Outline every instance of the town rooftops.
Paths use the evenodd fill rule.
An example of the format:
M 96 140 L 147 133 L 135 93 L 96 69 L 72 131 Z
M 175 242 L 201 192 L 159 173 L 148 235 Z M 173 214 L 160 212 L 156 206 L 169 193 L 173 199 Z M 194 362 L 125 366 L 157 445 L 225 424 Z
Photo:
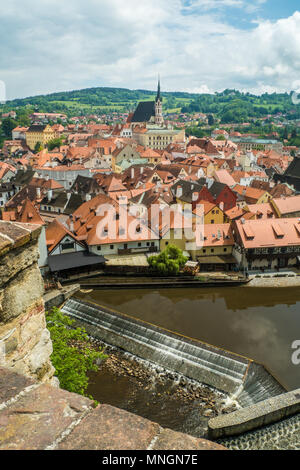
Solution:
M 231 246 L 235 244 L 233 236 L 232 229 L 230 224 L 204 224 L 204 238 L 203 245 L 204 247 L 209 246 L 211 247 L 216 246 Z

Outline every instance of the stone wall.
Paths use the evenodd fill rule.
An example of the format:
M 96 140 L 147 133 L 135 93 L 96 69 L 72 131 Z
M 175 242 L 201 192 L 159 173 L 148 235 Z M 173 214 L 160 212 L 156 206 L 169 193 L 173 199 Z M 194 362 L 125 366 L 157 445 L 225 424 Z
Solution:
M 51 363 L 52 345 L 49 332 L 46 327 L 44 304 L 43 298 L 44 286 L 38 265 L 39 252 L 38 247 L 38 239 L 41 228 L 36 225 L 6 222 L 0 220 L 0 364 L 22 374 L 43 382 L 52 381 L 54 369 Z
M 226 450 L 223 446 L 164 428 L 155 423 L 143 418 L 105 404 L 100 405 L 95 409 L 93 403 L 90 399 L 44 384 L 37 383 L 30 379 L 0 367 L 0 450 L 128 450 L 189 450 L 193 451 L 204 450 Z

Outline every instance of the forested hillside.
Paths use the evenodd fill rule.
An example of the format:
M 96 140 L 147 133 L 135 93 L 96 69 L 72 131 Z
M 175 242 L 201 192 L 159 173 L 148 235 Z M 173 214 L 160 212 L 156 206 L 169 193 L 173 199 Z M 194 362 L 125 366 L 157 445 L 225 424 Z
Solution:
M 300 106 L 293 104 L 290 94 L 265 94 L 258 96 L 233 90 L 226 90 L 222 93 L 210 94 L 192 94 L 181 92 L 162 92 L 164 100 L 164 112 L 169 113 L 176 112 L 193 113 L 198 112 L 215 115 L 224 123 L 246 122 L 250 119 L 257 118 L 270 114 L 275 115 L 279 113 L 286 114 L 288 119 L 300 118 Z M 155 92 L 144 90 L 133 90 L 117 88 L 90 88 L 82 90 L 56 93 L 22 99 L 18 99 L 8 102 L 0 108 L 2 112 L 21 107 L 28 107 L 41 112 L 63 112 L 70 116 L 88 113 L 107 113 L 113 111 L 125 112 L 134 110 L 139 101 L 154 100 Z

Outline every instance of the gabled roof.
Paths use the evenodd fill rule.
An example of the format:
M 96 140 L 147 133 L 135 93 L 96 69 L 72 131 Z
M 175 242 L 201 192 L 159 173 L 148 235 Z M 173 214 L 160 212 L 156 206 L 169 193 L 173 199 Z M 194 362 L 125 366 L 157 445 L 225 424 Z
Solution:
M 269 248 L 287 246 L 300 246 L 300 225 L 299 218 L 284 218 L 282 219 L 248 220 L 246 221 L 240 220 L 235 223 L 241 239 L 243 246 L 248 249 L 263 247 Z
M 140 102 L 137 107 L 135 111 L 131 120 L 132 123 L 139 122 L 149 122 L 154 115 L 155 117 L 155 101 L 149 101 L 147 102 Z
M 216 199 L 222 192 L 225 188 L 231 189 L 228 186 L 228 185 L 218 182 L 215 182 L 210 186 L 209 191 L 214 198 Z
M 185 180 L 179 180 L 171 187 L 171 191 L 174 196 L 175 197 L 177 197 L 182 201 L 187 203 L 191 203 L 193 199 L 193 193 L 198 192 L 203 188 L 204 184 L 203 185 L 193 181 L 192 182 Z M 177 196 L 179 187 L 183 188 L 182 189 L 182 193 L 181 197 Z
M 81 244 L 77 239 L 77 237 L 72 233 L 61 223 L 56 219 L 47 227 L 46 232 L 46 239 L 49 255 L 53 250 L 60 242 L 67 235 L 72 238 L 78 243 Z
M 78 175 L 71 189 L 72 191 L 76 191 L 78 193 L 88 194 L 92 194 L 96 192 L 96 191 L 100 192 L 101 190 L 98 183 L 97 179 L 80 175 Z
M 45 125 L 31 125 L 27 131 L 28 133 L 33 132 L 39 132 L 39 133 L 44 131 L 47 126 Z
M 33 177 L 35 173 L 35 172 L 32 168 L 28 168 L 26 171 L 22 170 L 19 170 L 15 176 L 11 181 L 13 183 L 18 186 L 22 186 L 29 183 Z
M 20 207 L 14 209 L 10 211 L 4 211 L 2 215 L 3 220 L 10 221 L 40 225 L 44 225 L 45 223 L 43 219 L 40 215 L 38 210 L 31 201 L 27 198 Z
M 26 185 L 7 202 L 5 206 L 7 208 L 16 208 L 23 205 L 24 202 L 27 198 L 31 201 L 38 201 L 40 200 L 40 196 L 38 195 L 37 188 L 33 186 L 27 185 Z M 43 197 L 43 193 L 41 193 L 41 197 Z
M 285 197 L 281 198 L 273 199 L 273 203 L 278 209 L 281 215 L 285 214 L 289 214 L 295 212 L 300 212 L 300 194 L 299 196 Z

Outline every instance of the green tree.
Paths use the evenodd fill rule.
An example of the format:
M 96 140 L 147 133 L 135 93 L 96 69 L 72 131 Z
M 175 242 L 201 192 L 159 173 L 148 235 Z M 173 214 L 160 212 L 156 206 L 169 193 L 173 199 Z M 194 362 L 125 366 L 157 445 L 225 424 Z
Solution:
M 4 134 L 7 139 L 11 139 L 12 137 L 12 130 L 18 125 L 17 121 L 11 118 L 7 118 L 3 120 L 2 125 L 2 130 Z
M 210 113 L 208 116 L 208 124 L 209 126 L 213 126 L 215 122 L 214 118 Z
M 47 145 L 48 146 L 48 150 L 51 151 L 55 149 L 55 148 L 59 148 L 63 143 L 64 142 L 64 138 L 62 137 L 58 138 L 56 138 L 49 141 Z
M 175 246 L 169 245 L 160 255 L 156 256 L 152 256 L 148 258 L 148 263 L 150 267 L 151 271 L 159 274 L 165 276 L 173 275 L 177 275 L 179 272 L 185 265 L 188 260 L 188 258 L 184 256 L 182 250 Z
M 37 153 L 43 150 L 43 146 L 42 146 L 41 142 L 37 142 L 35 146 L 34 151 Z
M 58 308 L 53 308 L 51 312 L 47 312 L 46 317 L 47 323 L 47 327 L 50 332 L 53 345 L 53 353 L 51 357 L 52 363 L 56 370 L 56 375 L 60 382 L 60 386 L 64 389 L 78 394 L 85 395 L 89 382 L 87 371 L 95 371 L 98 369 L 97 362 L 106 358 L 102 350 L 95 350 L 89 342 L 89 339 L 84 328 L 74 328 L 75 321 L 66 316 Z
M 291 135 L 291 139 L 296 139 L 297 137 L 297 129 L 295 128 L 293 128 Z

